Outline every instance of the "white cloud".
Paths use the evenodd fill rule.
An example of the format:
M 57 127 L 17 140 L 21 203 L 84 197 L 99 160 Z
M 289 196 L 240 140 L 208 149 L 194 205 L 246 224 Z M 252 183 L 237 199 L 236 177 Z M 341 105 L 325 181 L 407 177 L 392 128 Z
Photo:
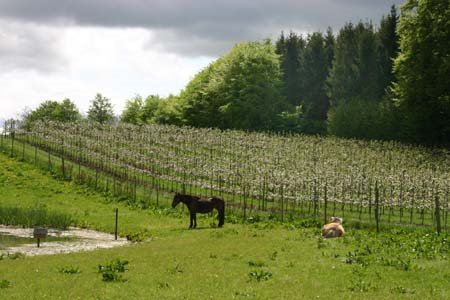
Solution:
M 59 35 L 61 31 L 48 26 L 14 21 L 0 20 L 0 70 L 4 72 L 20 69 L 32 70 L 46 72 L 52 72 L 63 68 L 67 62 L 63 56 L 58 52 L 59 48 Z
M 0 81 L 9 83 L 0 88 L 0 117 L 12 117 L 23 111 L 26 105 L 32 109 L 38 106 L 43 100 L 61 100 L 68 97 L 75 102 L 82 112 L 86 112 L 91 100 L 98 91 L 112 100 L 117 114 L 122 111 L 126 99 L 130 98 L 137 94 L 144 96 L 151 94 L 159 94 L 164 96 L 170 93 L 178 93 L 197 72 L 211 61 L 210 57 L 185 58 L 148 47 L 148 39 L 153 35 L 149 31 L 142 29 L 110 29 L 94 27 L 68 27 L 60 31 L 58 43 L 58 52 L 67 62 L 63 69 L 53 72 L 40 72 L 30 69 L 21 69 L 0 73 Z

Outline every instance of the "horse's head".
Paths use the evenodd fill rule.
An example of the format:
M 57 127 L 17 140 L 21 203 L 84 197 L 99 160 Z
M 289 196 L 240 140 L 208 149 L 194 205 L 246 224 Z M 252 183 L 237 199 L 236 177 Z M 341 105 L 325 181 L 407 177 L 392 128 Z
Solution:
M 177 192 L 176 194 L 175 192 L 175 195 L 173 199 L 172 206 L 172 208 L 175 208 L 181 201 L 181 194 Z

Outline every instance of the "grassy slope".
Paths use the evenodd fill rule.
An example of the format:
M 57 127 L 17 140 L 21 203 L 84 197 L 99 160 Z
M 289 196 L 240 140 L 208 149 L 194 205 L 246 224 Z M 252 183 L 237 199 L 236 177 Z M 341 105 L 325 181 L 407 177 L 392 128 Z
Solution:
M 366 268 L 342 263 L 343 256 L 352 249 L 351 238 L 356 231 L 348 229 L 350 239 L 328 240 L 318 247 L 318 231 L 313 229 L 290 229 L 284 226 L 265 223 L 254 225 L 226 224 L 224 229 L 209 228 L 209 224 L 215 220 L 205 217 L 199 219 L 200 230 L 187 230 L 188 216 L 180 217 L 163 209 L 135 210 L 120 204 L 110 202 L 103 195 L 69 182 L 57 181 L 28 165 L 14 161 L 0 154 L 0 204 L 5 205 L 35 206 L 44 205 L 50 209 L 73 213 L 79 224 L 111 232 L 113 228 L 114 218 L 113 208 L 120 207 L 120 233 L 125 234 L 147 231 L 152 240 L 126 247 L 82 253 L 35 257 L 14 260 L 4 259 L 0 261 L 0 281 L 7 280 L 11 283 L 8 288 L 0 289 L 0 298 L 5 299 L 122 299 L 126 297 L 137 299 L 272 299 L 309 299 L 337 297 L 343 299 L 450 299 L 450 266 L 448 260 L 416 260 L 416 271 L 402 271 L 395 268 L 372 265 Z M 124 274 L 126 282 L 104 283 L 96 267 L 118 257 L 129 261 L 129 271 Z M 58 268 L 68 265 L 78 266 L 82 273 L 73 275 L 59 273 Z M 252 271 L 268 272 L 273 275 L 266 281 L 257 281 L 249 275 Z

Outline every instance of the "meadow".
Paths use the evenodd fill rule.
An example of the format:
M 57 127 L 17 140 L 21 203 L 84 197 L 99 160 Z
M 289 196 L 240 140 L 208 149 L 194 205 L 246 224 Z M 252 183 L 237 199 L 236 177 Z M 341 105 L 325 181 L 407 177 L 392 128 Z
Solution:
M 188 217 L 182 207 L 175 210 L 162 206 L 140 207 L 115 196 L 72 181 L 62 180 L 59 175 L 9 157 L 9 152 L 0 155 L 0 202 L 2 206 L 15 206 L 23 208 L 43 207 L 48 210 L 71 215 L 74 225 L 113 233 L 114 227 L 114 209 L 119 208 L 119 231 L 122 236 L 139 236 L 138 242 L 126 247 L 70 254 L 34 257 L 23 257 L 19 255 L 3 256 L 0 261 L 0 296 L 5 299 L 121 299 L 128 297 L 140 299 L 313 299 L 331 297 L 346 299 L 448 299 L 450 295 L 450 275 L 448 233 L 437 234 L 428 228 L 400 228 L 389 226 L 376 233 L 374 227 L 363 228 L 347 226 L 347 236 L 341 239 L 325 240 L 320 237 L 320 220 L 313 218 L 298 218 L 283 222 L 272 220 L 244 222 L 229 211 L 223 229 L 214 228 L 215 216 L 204 215 L 199 220 L 199 230 L 187 230 Z M 115 270 L 124 267 L 124 272 L 112 271 L 117 280 L 105 281 L 101 271 L 109 267 Z M 162 204 L 170 200 L 171 194 L 161 193 Z

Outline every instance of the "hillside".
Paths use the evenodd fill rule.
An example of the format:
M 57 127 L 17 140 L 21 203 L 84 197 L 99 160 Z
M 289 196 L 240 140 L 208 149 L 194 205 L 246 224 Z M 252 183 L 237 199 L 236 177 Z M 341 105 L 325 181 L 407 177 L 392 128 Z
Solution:
M 206 215 L 199 219 L 200 230 L 187 230 L 188 218 L 181 210 L 153 208 L 143 210 L 132 208 L 116 202 L 116 199 L 66 181 L 59 181 L 27 164 L 18 162 L 0 154 L 0 205 L 43 206 L 59 211 L 74 214 L 77 224 L 112 232 L 114 207 L 120 207 L 119 227 L 121 233 L 140 233 L 147 237 L 146 241 L 127 247 L 83 253 L 12 259 L 3 256 L 0 265 L 1 295 L 7 299 L 94 299 L 122 299 L 128 297 L 139 299 L 197 299 L 209 296 L 215 299 L 286 299 L 326 297 L 378 299 L 400 299 L 414 297 L 426 299 L 449 299 L 448 247 L 445 243 L 445 236 L 439 237 L 434 234 L 417 230 L 411 232 L 401 231 L 382 233 L 374 238 L 365 230 L 348 227 L 346 238 L 335 240 L 324 240 L 319 238 L 318 228 L 302 228 L 306 223 L 300 220 L 283 225 L 270 222 L 239 224 L 231 224 L 234 216 L 228 216 L 223 229 L 210 228 L 209 224 L 216 221 Z M 128 271 L 123 274 L 125 282 L 109 283 L 101 281 L 101 274 L 97 273 L 98 265 L 106 263 L 116 258 L 129 260 Z M 61 269 L 70 266 L 79 269 L 80 274 L 60 273 Z M 414 240 L 422 240 L 421 245 L 414 244 Z
M 51 169 L 65 177 L 87 182 L 95 187 L 116 195 L 122 195 L 143 208 L 151 204 L 161 204 L 158 194 L 177 191 L 206 196 L 220 195 L 244 217 L 265 215 L 282 220 L 301 216 L 325 218 L 337 214 L 359 222 L 395 223 L 408 225 L 447 226 L 450 197 L 449 183 L 450 177 L 450 153 L 444 149 L 431 149 L 406 145 L 394 142 L 364 141 L 301 135 L 283 135 L 237 131 L 226 131 L 161 125 L 137 126 L 124 124 L 106 125 L 83 123 L 50 123 L 39 123 L 30 132 L 18 132 L 13 141 L 5 137 L 4 149 L 47 169 Z

